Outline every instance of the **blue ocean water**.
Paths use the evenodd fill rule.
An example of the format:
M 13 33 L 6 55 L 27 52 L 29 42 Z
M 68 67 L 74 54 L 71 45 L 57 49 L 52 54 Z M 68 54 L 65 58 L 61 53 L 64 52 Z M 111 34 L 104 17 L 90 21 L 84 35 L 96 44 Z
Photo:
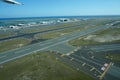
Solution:
M 46 21 L 51 21 L 55 22 L 57 20 L 55 19 L 62 18 L 75 18 L 84 19 L 97 18 L 107 18 L 120 17 L 120 15 L 112 15 L 106 16 L 108 15 L 104 15 L 102 16 L 55 16 L 41 17 L 28 17 L 14 18 L 0 18 L 0 26 L 14 25 L 21 23 L 24 24 L 31 22 L 35 22 Z
M 12 18 L 0 18 L 0 20 L 16 20 L 29 19 L 39 19 L 42 18 L 40 19 L 47 18 L 100 18 L 105 17 L 103 18 L 112 17 L 120 17 L 120 15 L 99 15 L 97 16 L 54 16 L 40 17 L 26 17 Z

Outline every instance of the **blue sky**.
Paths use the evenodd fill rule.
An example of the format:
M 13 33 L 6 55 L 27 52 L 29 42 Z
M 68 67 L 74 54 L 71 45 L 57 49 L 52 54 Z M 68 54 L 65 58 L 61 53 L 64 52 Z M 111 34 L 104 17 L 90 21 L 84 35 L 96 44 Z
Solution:
M 22 2 L 25 4 L 23 5 L 13 5 L 1 2 L 0 3 L 0 18 L 17 17 L 33 17 L 50 16 L 73 16 L 90 15 L 120 15 L 120 0 L 18 0 L 16 1 Z

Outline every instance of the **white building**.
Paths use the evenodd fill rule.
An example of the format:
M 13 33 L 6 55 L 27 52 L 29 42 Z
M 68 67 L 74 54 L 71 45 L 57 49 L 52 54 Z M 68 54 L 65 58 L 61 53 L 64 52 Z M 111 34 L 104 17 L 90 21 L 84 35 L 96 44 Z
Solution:
M 8 27 L 14 29 L 19 29 L 19 26 L 15 26 L 11 25 L 11 26 Z

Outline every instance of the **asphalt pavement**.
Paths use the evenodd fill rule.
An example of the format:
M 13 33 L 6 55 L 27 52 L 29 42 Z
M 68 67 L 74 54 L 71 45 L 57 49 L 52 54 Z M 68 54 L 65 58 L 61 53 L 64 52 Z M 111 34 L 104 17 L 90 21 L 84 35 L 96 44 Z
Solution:
M 67 43 L 70 40 L 74 39 L 78 37 L 84 36 L 92 33 L 103 29 L 109 28 L 111 26 L 99 26 L 97 27 L 88 29 L 76 32 L 74 32 L 70 34 L 65 35 L 63 36 L 48 40 L 38 43 L 34 44 L 19 48 L 15 49 L 0 53 L 0 64 L 2 64 L 9 61 L 13 60 L 17 58 L 19 58 L 26 55 L 31 54 L 35 52 L 40 51 L 47 50 L 51 48 L 53 49 L 57 46 L 59 46 L 63 43 Z M 98 60 L 90 57 L 89 54 L 90 51 L 87 50 L 87 52 L 88 54 L 83 54 L 81 53 L 86 53 L 83 51 L 83 52 L 80 53 L 82 54 L 72 54 L 72 55 L 65 57 L 68 59 L 72 61 L 74 60 L 74 63 L 70 62 L 72 65 L 76 66 L 76 67 L 78 70 L 80 66 L 83 66 L 84 70 L 87 71 L 89 71 L 87 72 L 96 78 L 100 78 L 99 77 L 102 73 L 101 68 L 104 64 L 102 63 Z M 95 48 L 90 49 L 93 51 L 97 49 Z M 113 49 L 112 48 L 112 46 L 110 46 L 110 48 L 111 49 L 107 48 L 109 50 Z M 110 69 L 114 71 L 115 71 L 116 68 L 113 69 L 113 68 Z M 98 47 L 100 48 L 96 48 L 99 50 L 101 50 L 101 47 Z M 104 49 L 103 47 L 102 51 Z M 117 78 L 119 78 L 118 75 Z M 120 68 L 117 68 L 117 70 L 118 69 Z M 119 48 L 119 45 L 118 46 Z M 113 48 L 114 50 L 114 47 Z M 111 74 L 111 71 L 110 72 Z
M 74 32 L 70 34 L 69 34 L 59 37 L 49 40 L 48 40 L 38 43 L 30 45 L 16 49 L 11 50 L 4 52 L 0 53 L 0 64 L 4 63 L 17 58 L 30 54 L 35 52 L 38 51 L 44 50 L 48 48 L 53 47 L 57 45 L 59 46 L 59 44 L 66 42 L 72 39 L 74 39 L 81 36 L 84 36 L 91 33 L 104 29 L 111 27 L 106 25 L 104 26 L 100 26 L 93 28 L 88 29 L 76 32 Z

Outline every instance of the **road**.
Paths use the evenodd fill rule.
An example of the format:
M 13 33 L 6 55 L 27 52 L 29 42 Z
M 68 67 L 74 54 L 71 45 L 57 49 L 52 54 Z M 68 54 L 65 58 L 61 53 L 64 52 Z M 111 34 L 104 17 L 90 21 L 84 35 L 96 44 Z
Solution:
M 60 53 L 62 52 L 57 52 L 53 51 L 52 53 L 56 53 L 54 55 L 61 60 L 67 63 L 78 70 L 80 70 L 81 72 L 81 70 L 92 76 L 96 79 L 98 79 L 96 80 L 100 79 L 100 76 L 104 74 L 103 79 L 104 80 L 119 80 L 120 78 L 119 73 L 120 75 L 120 67 L 118 67 L 112 64 L 111 66 L 110 64 L 110 68 L 107 68 L 109 69 L 105 72 L 102 70 L 101 69 L 104 65 L 105 63 L 109 63 L 107 64 L 111 63 L 111 60 L 106 59 L 98 55 L 102 55 L 106 53 L 102 51 L 112 51 L 111 50 L 112 46 L 114 48 L 112 49 L 113 51 L 118 50 L 120 50 L 120 48 L 118 48 L 120 44 L 109 44 L 107 45 L 100 45 L 96 46 L 98 45 L 95 46 L 79 48 L 76 51 L 76 49 L 70 54 L 68 53 L 64 55 Z M 97 50 L 92 48 L 97 48 L 99 51 L 99 47 L 100 49 L 99 53 L 95 51 Z M 102 50 L 101 49 L 102 47 Z
M 120 44 L 105 44 L 107 45 L 102 45 L 90 46 L 88 48 L 94 51 L 99 52 L 103 51 L 107 51 L 120 50 Z
M 33 36 L 37 34 L 38 34 L 42 33 L 40 34 L 45 33 L 57 31 L 63 30 L 69 28 L 73 28 L 74 27 L 75 28 L 80 26 L 81 25 L 76 25 L 74 26 L 66 26 L 61 28 L 57 28 L 53 29 L 45 30 L 39 32 L 27 33 L 21 33 L 17 35 L 8 37 L 0 38 L 0 41 L 3 41 L 12 39 L 22 37 Z M 15 31 L 18 32 L 20 31 Z
M 50 47 L 46 50 L 55 51 L 57 51 L 64 54 L 72 51 L 77 47 L 73 46 L 66 42 L 65 42 L 63 43 L 62 43 L 52 47 Z
M 78 37 L 84 36 L 91 33 L 104 29 L 111 27 L 109 26 L 100 26 L 93 28 L 84 30 L 82 31 L 74 32 L 70 34 L 65 35 L 63 36 L 48 40 L 38 43 L 30 45 L 16 49 L 15 49 L 1 53 L 0 54 L 0 64 L 2 64 L 9 61 L 13 60 L 17 58 L 19 58 L 26 55 L 31 54 L 38 51 L 47 50 L 51 48 L 53 49 L 53 48 L 69 41 L 70 40 L 74 39 Z M 101 71 L 101 67 L 105 64 L 102 64 L 105 62 L 102 62 L 99 60 L 95 58 L 92 59 L 89 55 L 89 54 L 90 51 L 93 50 L 91 51 L 97 50 L 93 48 L 89 51 L 88 52 L 88 48 L 87 50 L 85 49 L 84 51 L 84 49 L 81 51 L 80 52 L 81 54 L 78 53 L 69 55 L 67 56 L 65 56 L 67 57 L 63 60 L 71 64 L 73 65 L 71 66 L 75 66 L 77 69 L 78 71 L 81 68 L 89 74 L 96 78 L 97 79 L 98 79 L 100 75 L 101 75 L 103 71 Z M 112 68 L 110 68 L 111 70 L 117 72 Z M 101 48 L 101 47 L 96 48 L 101 50 Z M 88 53 L 88 54 L 82 54 L 84 53 Z M 110 72 L 108 74 L 112 72 L 110 70 Z M 104 49 L 105 51 L 105 48 L 102 49 L 102 50 Z M 112 46 L 109 47 L 112 48 Z M 73 61 L 75 62 L 70 62 Z M 109 48 L 108 50 L 110 50 Z
M 84 47 L 81 49 L 75 52 L 74 53 L 74 54 L 69 55 L 73 57 L 71 58 L 74 58 L 84 62 L 85 63 L 86 63 L 92 66 L 100 72 L 103 73 L 103 71 L 101 69 L 104 65 L 106 62 L 107 64 L 111 63 L 111 60 L 107 59 L 104 57 L 101 56 L 105 56 L 107 50 L 108 51 L 110 52 L 111 51 L 120 51 L 120 44 L 109 44 L 107 45 L 98 45 L 94 46 Z M 120 78 L 119 73 L 120 75 L 120 67 L 118 67 L 115 65 L 111 65 L 107 72 L 106 73 L 106 74 L 103 79 L 106 80 L 110 79 L 108 80 L 114 80 L 112 79 L 116 80 L 119 80 Z M 96 77 L 100 75 L 100 74 L 94 76 L 96 76 Z M 95 72 L 94 74 L 96 74 Z
M 57 45 L 59 46 L 59 44 L 66 42 L 70 40 L 81 36 L 85 36 L 86 35 L 94 32 L 97 31 L 111 27 L 109 26 L 105 25 L 107 26 L 100 26 L 93 28 L 87 29 L 82 31 L 74 32 L 70 34 L 59 37 L 49 40 L 48 40 L 38 43 L 30 45 L 16 49 L 15 49 L 1 53 L 0 54 L 0 64 L 4 63 L 17 58 L 30 54 L 35 52 L 38 51 L 44 50 L 50 47 L 53 47 Z

